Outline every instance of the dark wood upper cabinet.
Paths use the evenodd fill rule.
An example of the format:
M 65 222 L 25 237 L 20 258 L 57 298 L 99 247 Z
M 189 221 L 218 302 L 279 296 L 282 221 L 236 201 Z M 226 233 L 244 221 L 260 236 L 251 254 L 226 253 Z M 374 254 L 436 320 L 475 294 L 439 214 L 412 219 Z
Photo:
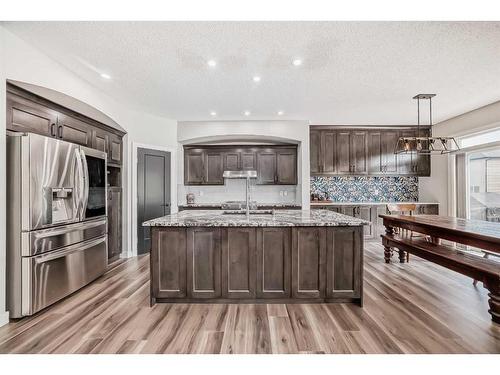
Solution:
M 264 150 L 257 153 L 257 175 L 258 173 L 257 183 L 261 185 L 269 185 L 276 184 L 277 180 L 276 171 L 276 153 L 272 150 Z
M 310 167 L 311 175 L 318 175 L 322 176 L 335 175 L 403 175 L 430 176 L 430 159 L 429 155 L 405 154 L 395 154 L 394 150 L 399 137 L 404 136 L 413 137 L 417 134 L 414 127 L 392 129 L 382 128 L 359 129 L 320 126 L 310 130 Z M 420 134 L 423 136 L 430 133 L 429 128 L 422 128 Z
M 310 133 L 310 174 L 322 173 L 321 153 L 321 131 L 311 130 Z
M 9 94 L 7 97 L 7 129 L 15 131 L 26 132 L 31 132 L 47 136 L 56 137 L 57 133 L 57 121 L 58 113 L 50 108 L 44 106 L 13 94 Z
M 337 174 L 350 174 L 352 167 L 350 157 L 351 152 L 350 151 L 351 144 L 350 139 L 350 131 L 338 131 L 336 137 L 336 150 L 337 170 Z
M 277 177 L 276 182 L 277 184 L 288 185 L 292 185 L 297 184 L 297 155 L 295 149 L 291 149 L 287 150 L 278 150 L 276 154 L 276 173 Z
M 336 151 L 336 133 L 333 131 L 323 131 L 321 135 L 321 172 L 329 174 L 335 174 L 337 170 L 337 159 L 335 149 Z
M 268 185 L 292 185 L 297 184 L 297 149 L 296 145 L 286 146 L 282 145 L 270 146 L 251 146 L 240 145 L 236 146 L 185 146 L 184 151 L 184 185 L 224 185 L 223 172 L 227 170 L 257 170 L 257 184 Z
M 394 151 L 399 135 L 397 131 L 391 131 L 381 130 L 383 131 L 369 132 L 368 135 L 368 173 L 376 175 L 379 174 L 397 174 L 397 156 Z
M 223 154 L 219 151 L 209 151 L 205 153 L 205 171 L 206 175 L 204 181 L 206 184 L 213 185 L 224 185 L 223 172 Z
M 224 165 L 223 169 L 226 170 L 233 170 L 233 171 L 242 169 L 241 168 L 241 153 L 237 152 L 233 152 L 229 151 L 230 152 L 224 152 L 223 157 L 223 165 Z
M 204 183 L 204 163 L 205 163 L 203 150 L 189 150 L 184 153 L 184 174 L 185 184 L 190 185 L 199 185 Z
M 57 133 L 57 137 L 62 139 L 66 141 L 78 144 L 89 147 L 92 147 L 92 128 L 86 123 L 78 119 L 65 115 L 61 114 L 58 116 Z
M 108 162 L 112 164 L 121 164 L 122 162 L 122 139 L 114 134 L 110 134 L 108 140 Z
M 350 153 L 351 169 L 351 173 L 358 174 L 366 174 L 368 169 L 367 168 L 367 131 L 353 131 L 350 135 Z
M 94 129 L 92 135 L 92 148 L 96 149 L 103 152 L 109 153 L 108 146 L 109 148 L 109 134 L 106 132 L 102 130 L 98 129 Z

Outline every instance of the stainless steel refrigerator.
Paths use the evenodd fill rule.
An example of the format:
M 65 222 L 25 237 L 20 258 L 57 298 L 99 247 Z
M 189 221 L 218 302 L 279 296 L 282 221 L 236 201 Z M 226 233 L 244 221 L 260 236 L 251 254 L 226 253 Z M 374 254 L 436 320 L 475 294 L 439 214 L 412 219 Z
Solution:
M 104 273 L 107 267 L 107 243 L 106 192 L 107 175 L 106 153 L 60 140 L 31 133 L 10 133 L 7 137 L 7 300 L 10 317 L 17 318 L 35 313 L 79 289 Z

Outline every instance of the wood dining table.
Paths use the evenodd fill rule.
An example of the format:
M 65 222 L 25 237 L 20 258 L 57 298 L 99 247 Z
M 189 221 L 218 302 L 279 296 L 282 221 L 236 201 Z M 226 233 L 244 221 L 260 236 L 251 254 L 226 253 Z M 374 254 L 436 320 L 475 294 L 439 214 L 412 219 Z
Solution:
M 467 254 L 454 244 L 463 244 L 484 250 L 488 253 L 500 257 L 500 223 L 435 215 L 379 215 L 383 220 L 386 234 L 381 237 L 385 245 L 384 256 L 386 263 L 390 263 L 391 251 L 389 243 L 396 243 L 401 240 L 399 250 L 400 254 L 399 259 L 402 264 L 405 260 L 404 251 L 413 252 L 427 260 L 434 261 L 441 265 L 468 276 L 475 274 L 470 270 L 476 266 L 478 272 L 488 272 L 488 276 L 483 282 L 485 287 L 490 291 L 489 296 L 490 312 L 494 321 L 500 324 L 500 263 L 493 260 Z M 422 246 L 412 248 L 412 238 L 419 234 L 427 235 L 427 241 L 437 246 L 427 244 L 429 255 Z M 401 232 L 411 233 L 410 240 L 399 239 Z M 452 241 L 453 245 L 441 244 L 443 240 Z M 440 252 L 441 256 L 434 256 Z M 434 255 L 429 254 L 434 250 Z

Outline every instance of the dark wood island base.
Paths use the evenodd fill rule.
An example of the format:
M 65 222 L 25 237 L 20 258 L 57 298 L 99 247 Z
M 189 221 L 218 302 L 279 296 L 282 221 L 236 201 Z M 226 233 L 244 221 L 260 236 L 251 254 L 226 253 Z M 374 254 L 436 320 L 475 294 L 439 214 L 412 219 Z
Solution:
M 355 302 L 361 306 L 363 301 L 363 226 L 256 227 L 174 227 L 152 226 L 151 275 L 151 303 L 161 302 L 176 303 L 275 303 Z

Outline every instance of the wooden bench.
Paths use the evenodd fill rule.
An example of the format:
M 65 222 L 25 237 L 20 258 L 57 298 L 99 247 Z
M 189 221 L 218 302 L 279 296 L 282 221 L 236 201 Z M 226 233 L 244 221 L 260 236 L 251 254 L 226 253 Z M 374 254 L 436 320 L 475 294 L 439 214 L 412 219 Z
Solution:
M 426 238 L 406 236 L 401 236 L 394 234 L 388 233 L 381 236 L 384 247 L 386 252 L 391 251 L 391 248 L 396 248 L 401 251 L 405 251 L 419 257 L 480 281 L 482 281 L 485 288 L 489 289 L 489 301 L 490 313 L 494 322 L 500 323 L 500 263 L 492 260 L 460 252 L 451 246 L 439 243 L 430 242 Z

